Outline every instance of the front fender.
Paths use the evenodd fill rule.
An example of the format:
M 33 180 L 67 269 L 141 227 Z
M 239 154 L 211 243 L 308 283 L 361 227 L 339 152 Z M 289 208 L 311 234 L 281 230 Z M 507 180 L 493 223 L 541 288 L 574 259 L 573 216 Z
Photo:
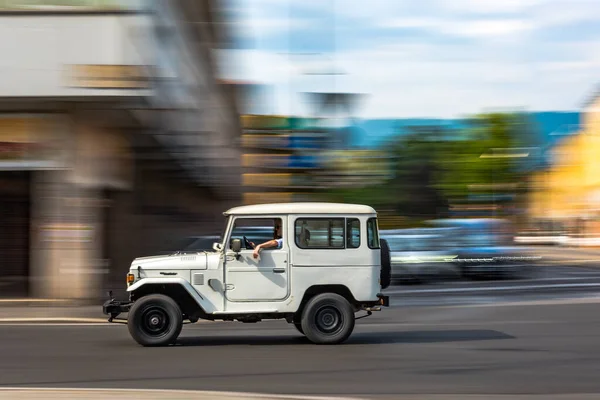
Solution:
M 180 277 L 165 278 L 159 277 L 154 278 L 150 277 L 151 278 L 143 278 L 139 280 L 127 288 L 127 292 L 131 292 L 135 291 L 145 285 L 156 284 L 181 284 L 191 295 L 193 291 L 198 295 L 201 300 L 202 298 L 197 292 L 191 285 L 188 281 Z
M 180 277 L 164 278 L 155 277 L 157 278 L 143 278 L 127 288 L 127 292 L 132 293 L 144 288 L 156 285 L 161 285 L 177 286 L 189 294 L 192 299 L 204 312 L 209 313 L 216 311 L 213 304 L 202 296 L 190 283 L 190 282 Z

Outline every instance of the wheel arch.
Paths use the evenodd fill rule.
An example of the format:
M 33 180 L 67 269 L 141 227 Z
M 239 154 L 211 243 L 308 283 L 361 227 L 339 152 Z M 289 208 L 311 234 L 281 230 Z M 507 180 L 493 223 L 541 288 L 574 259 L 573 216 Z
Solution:
M 203 318 L 206 314 L 205 310 L 198 302 L 185 286 L 180 283 L 162 283 L 154 282 L 140 285 L 135 289 L 130 291 L 130 297 L 131 301 L 135 301 L 145 296 L 153 294 L 161 294 L 172 298 L 178 305 L 184 317 L 191 319 L 196 319 Z
M 334 293 L 339 295 L 343 297 L 356 309 L 358 308 L 358 301 L 354 297 L 352 293 L 348 287 L 344 285 L 340 284 L 328 284 L 324 285 L 315 285 L 311 286 L 306 290 L 299 306 L 295 314 L 295 320 L 298 321 L 302 314 L 306 305 L 310 299 L 320 294 L 325 293 Z

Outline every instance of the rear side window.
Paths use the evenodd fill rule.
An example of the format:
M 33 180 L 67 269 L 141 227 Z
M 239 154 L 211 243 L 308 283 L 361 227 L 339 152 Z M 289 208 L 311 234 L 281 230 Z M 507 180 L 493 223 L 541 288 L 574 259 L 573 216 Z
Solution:
M 298 247 L 304 249 L 343 249 L 345 246 L 345 220 L 342 218 L 298 218 L 295 223 L 295 242 Z
M 346 238 L 347 242 L 346 247 L 351 249 L 360 247 L 360 220 L 354 218 L 350 218 L 346 220 Z
M 378 228 L 377 219 L 375 218 L 370 218 L 367 222 L 367 239 L 369 248 L 374 249 L 379 249 L 380 245 Z

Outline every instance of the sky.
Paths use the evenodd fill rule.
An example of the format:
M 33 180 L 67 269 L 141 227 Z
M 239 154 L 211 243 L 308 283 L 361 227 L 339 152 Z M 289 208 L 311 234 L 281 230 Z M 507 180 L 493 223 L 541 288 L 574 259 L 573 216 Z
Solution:
M 235 16 L 240 48 L 221 51 L 222 74 L 226 78 L 243 80 L 265 85 L 268 95 L 263 110 L 280 114 L 308 115 L 313 111 L 300 92 L 338 92 L 363 93 L 352 116 L 362 118 L 402 118 L 415 117 L 458 118 L 489 110 L 578 111 L 596 90 L 600 81 L 600 0 L 231 0 L 230 10 Z

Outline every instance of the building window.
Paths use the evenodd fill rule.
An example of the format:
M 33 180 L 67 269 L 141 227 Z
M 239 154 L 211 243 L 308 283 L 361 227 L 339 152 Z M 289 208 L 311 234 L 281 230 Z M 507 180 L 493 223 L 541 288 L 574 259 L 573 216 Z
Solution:
M 360 247 L 360 220 L 353 218 L 346 220 L 346 247 L 351 249 Z
M 324 218 L 301 218 L 296 220 L 295 225 L 295 241 L 297 246 L 302 249 L 341 249 L 345 248 L 345 231 L 344 227 L 345 221 L 343 218 L 334 218 L 330 219 Z
M 377 220 L 376 218 L 370 218 L 367 222 L 367 236 L 368 244 L 369 248 L 374 249 L 379 249 L 380 245 Z

